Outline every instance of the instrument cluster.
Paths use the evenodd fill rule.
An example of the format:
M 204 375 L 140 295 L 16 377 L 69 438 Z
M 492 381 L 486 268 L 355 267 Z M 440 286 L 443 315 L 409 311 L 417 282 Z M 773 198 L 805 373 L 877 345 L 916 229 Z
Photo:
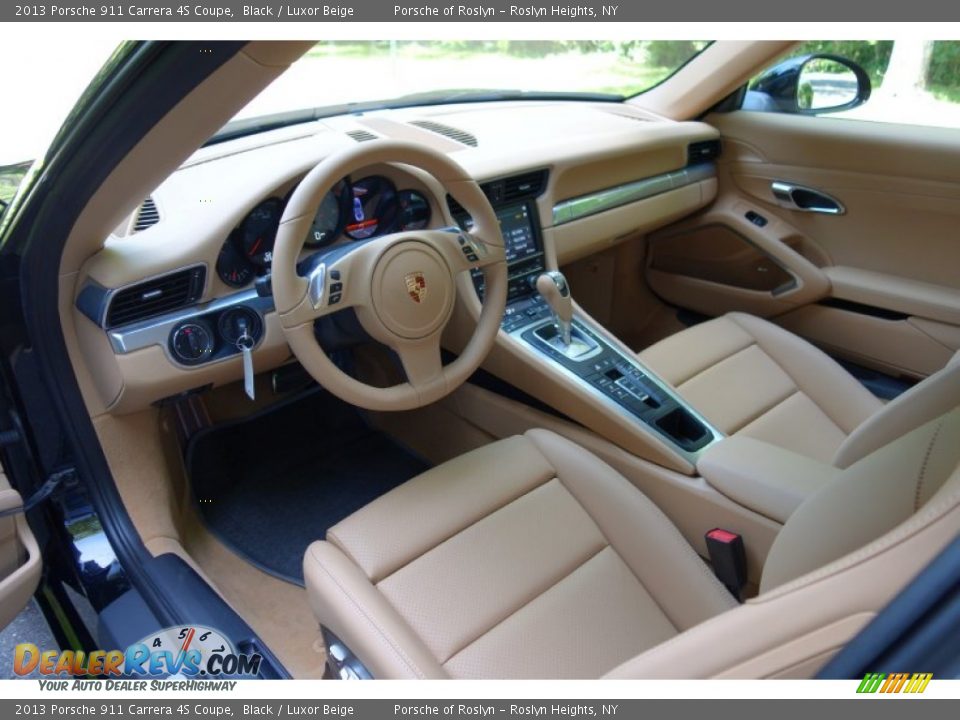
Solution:
M 347 177 L 340 180 L 322 201 L 312 222 L 304 243 L 306 248 L 322 248 L 340 240 L 359 241 L 395 232 L 423 229 L 429 225 L 431 217 L 431 204 L 421 192 L 408 189 L 399 190 L 390 179 L 379 175 L 371 175 L 352 182 Z M 234 287 L 245 287 L 257 277 L 268 273 L 272 262 L 274 241 L 291 191 L 284 197 L 271 197 L 264 200 L 251 210 L 225 241 L 216 264 L 217 273 L 223 282 Z

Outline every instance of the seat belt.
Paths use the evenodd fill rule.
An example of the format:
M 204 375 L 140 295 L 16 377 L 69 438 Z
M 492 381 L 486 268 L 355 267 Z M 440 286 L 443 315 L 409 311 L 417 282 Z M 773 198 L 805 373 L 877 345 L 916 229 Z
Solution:
M 745 550 L 742 538 L 739 534 L 718 528 L 714 528 L 705 534 L 706 544 L 714 573 L 738 602 L 742 602 L 742 591 L 747 579 Z

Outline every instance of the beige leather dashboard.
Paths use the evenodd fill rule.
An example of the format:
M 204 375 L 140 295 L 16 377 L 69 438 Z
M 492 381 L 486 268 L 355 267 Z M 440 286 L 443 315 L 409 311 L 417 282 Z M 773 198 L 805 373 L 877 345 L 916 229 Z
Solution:
M 561 264 L 597 252 L 639 231 L 655 229 L 705 206 L 716 196 L 716 182 L 711 173 L 686 175 L 689 144 L 718 138 L 717 130 L 703 123 L 676 123 L 621 103 L 512 102 L 382 111 L 365 115 L 337 117 L 285 128 L 202 148 L 150 194 L 159 220 L 136 232 L 137 213 L 125 219 L 110 236 L 93 248 L 75 276 L 72 311 L 79 345 L 98 396 L 90 404 L 113 413 L 135 412 L 158 400 L 191 389 L 233 381 L 242 375 L 239 355 L 191 367 L 175 361 L 166 342 L 159 341 L 128 347 L 90 313 L 77 309 L 77 299 L 89 285 L 108 293 L 186 268 L 206 268 L 195 307 L 202 308 L 239 296 L 254 297 L 252 282 L 238 288 L 225 284 L 216 271 L 218 255 L 231 233 L 258 204 L 269 197 L 285 197 L 310 168 L 336 150 L 383 138 L 421 142 L 454 158 L 479 182 L 545 169 L 549 178 L 536 203 L 548 260 Z M 412 167 L 380 164 L 361 173 L 385 176 L 399 189 L 414 190 L 428 200 L 432 228 L 453 224 L 444 192 L 436 181 Z M 269 304 L 260 303 L 264 329 L 253 356 L 257 373 L 284 364 L 291 356 Z M 625 188 L 633 192 L 578 216 L 566 211 Z M 662 183 L 651 190 L 649 179 Z

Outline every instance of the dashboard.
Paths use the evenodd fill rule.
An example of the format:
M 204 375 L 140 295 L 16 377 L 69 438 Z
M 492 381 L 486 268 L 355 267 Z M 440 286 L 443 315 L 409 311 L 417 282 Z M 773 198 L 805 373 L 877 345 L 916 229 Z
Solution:
M 701 123 L 670 122 L 621 103 L 521 102 L 388 110 L 331 118 L 201 148 L 155 188 L 143 204 L 86 254 L 77 274 L 73 305 L 78 350 L 91 374 L 84 393 L 90 405 L 112 413 L 134 412 L 176 394 L 238 380 L 243 374 L 236 338 L 252 335 L 254 368 L 258 374 L 286 363 L 292 357 L 265 281 L 270 273 L 277 230 L 290 197 L 302 178 L 329 155 L 380 138 L 418 142 L 449 155 L 478 181 L 497 213 L 507 246 L 509 300 L 513 310 L 532 300 L 532 280 L 541 272 L 603 250 L 616 243 L 684 217 L 711 201 L 717 189 L 712 167 L 691 165 L 694 145 L 716 142 L 717 130 Z M 300 259 L 393 232 L 469 224 L 469 219 L 440 182 L 419 169 L 400 163 L 375 163 L 339 180 L 316 209 Z M 455 318 L 448 329 L 453 339 L 468 331 L 469 320 Z M 483 277 L 475 273 L 471 281 L 476 295 L 483 297 Z M 462 294 L 472 284 L 467 275 L 460 289 L 467 308 L 480 305 Z M 461 142 L 462 130 L 475 138 L 476 144 Z M 431 130 L 416 125 L 431 117 Z
M 398 189 L 393 181 L 381 175 L 369 175 L 354 181 L 344 177 L 324 197 L 315 215 L 304 244 L 307 250 L 325 247 L 338 242 L 360 241 L 399 231 L 419 230 L 428 227 L 431 219 L 431 205 L 423 193 L 413 189 Z M 282 197 L 273 196 L 259 202 L 231 232 L 219 252 L 215 266 L 218 277 L 228 286 L 238 288 L 249 285 L 251 281 L 270 272 L 276 235 L 284 210 L 295 186 Z

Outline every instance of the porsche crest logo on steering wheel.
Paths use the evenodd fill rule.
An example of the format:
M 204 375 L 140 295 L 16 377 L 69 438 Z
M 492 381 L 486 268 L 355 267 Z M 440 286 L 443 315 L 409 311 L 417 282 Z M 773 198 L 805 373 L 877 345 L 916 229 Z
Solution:
M 405 277 L 406 288 L 411 299 L 417 303 L 421 303 L 426 296 L 427 292 L 427 287 L 425 278 L 422 272 L 416 271 L 417 272 L 408 273 Z

